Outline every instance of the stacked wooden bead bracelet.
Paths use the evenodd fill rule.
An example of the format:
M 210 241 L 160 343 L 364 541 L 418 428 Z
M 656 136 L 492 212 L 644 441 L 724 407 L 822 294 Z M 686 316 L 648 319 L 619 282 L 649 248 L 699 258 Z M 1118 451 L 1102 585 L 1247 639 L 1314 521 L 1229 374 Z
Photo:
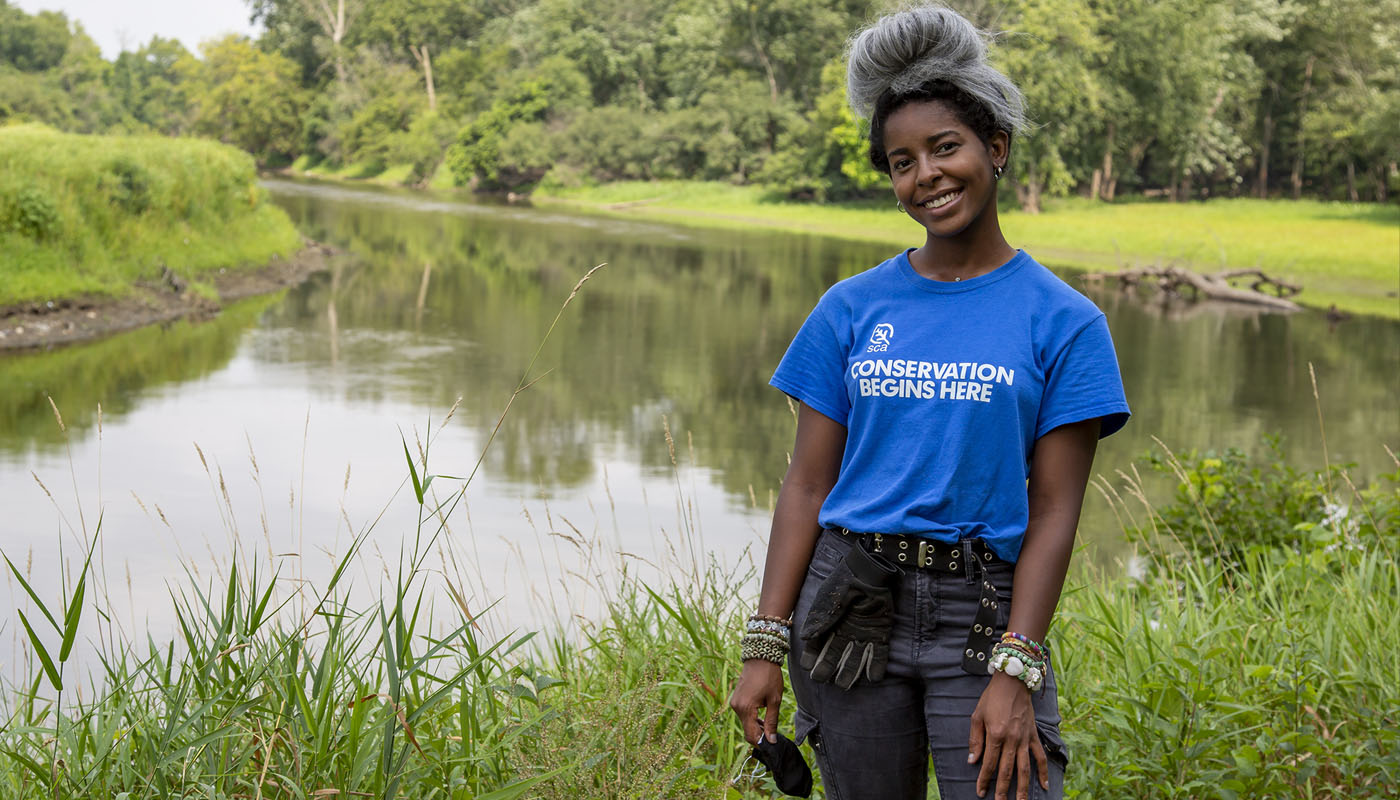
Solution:
M 777 664 L 782 664 L 789 650 L 792 620 L 774 616 L 755 614 L 749 617 L 745 626 L 745 632 L 741 640 L 741 660 L 761 659 Z

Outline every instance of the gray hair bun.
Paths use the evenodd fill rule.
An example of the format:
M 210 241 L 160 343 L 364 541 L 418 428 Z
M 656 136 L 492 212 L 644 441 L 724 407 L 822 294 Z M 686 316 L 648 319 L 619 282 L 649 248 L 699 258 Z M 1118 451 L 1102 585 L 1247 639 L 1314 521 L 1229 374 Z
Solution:
M 896 95 L 912 92 L 932 80 L 941 80 L 963 91 L 984 106 L 1000 129 L 1015 133 L 1025 127 L 1024 101 L 1018 88 L 1002 73 L 988 64 L 986 59 L 988 35 L 957 13 L 943 6 L 925 5 L 910 8 L 881 18 L 855 35 L 850 42 L 847 76 L 848 101 L 858 117 L 868 118 L 873 114 L 877 101 L 887 90 Z

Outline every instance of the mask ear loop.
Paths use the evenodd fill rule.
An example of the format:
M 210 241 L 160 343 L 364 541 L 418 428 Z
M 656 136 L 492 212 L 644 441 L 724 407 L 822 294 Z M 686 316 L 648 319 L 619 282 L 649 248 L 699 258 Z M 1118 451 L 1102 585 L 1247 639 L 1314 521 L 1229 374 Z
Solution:
M 731 781 L 731 785 L 736 785 L 742 780 L 756 782 L 760 780 L 765 776 L 766 772 L 764 765 L 751 754 L 740 764 L 737 773 Z M 745 775 L 745 771 L 751 761 L 755 763 L 752 771 Z

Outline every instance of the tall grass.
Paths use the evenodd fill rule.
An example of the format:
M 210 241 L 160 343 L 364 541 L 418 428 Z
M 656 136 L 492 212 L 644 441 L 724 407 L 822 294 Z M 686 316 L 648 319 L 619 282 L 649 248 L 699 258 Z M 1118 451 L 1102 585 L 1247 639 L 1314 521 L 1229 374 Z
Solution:
M 0 253 L 0 306 L 31 301 L 49 301 L 81 294 L 119 295 L 135 281 L 157 279 L 165 268 L 188 278 L 212 270 L 264 265 L 273 255 L 289 256 L 301 246 L 300 238 L 284 212 L 269 203 L 258 183 L 252 158 L 235 148 L 210 141 L 131 136 L 90 136 L 62 133 L 36 125 L 0 126 Z
M 397 560 L 383 565 L 395 577 L 379 600 L 356 606 L 346 578 L 365 541 L 362 533 L 320 584 L 308 585 L 266 568 L 231 566 L 219 582 L 189 574 L 173 598 L 179 630 L 174 641 L 124 640 L 108 631 L 84 641 L 72 635 L 82 614 L 108 614 L 82 570 L 55 598 L 14 569 L 38 612 L 26 616 L 38 662 L 10 689 L 0 748 L 0 795 L 17 798 L 214 797 L 599 798 L 769 796 L 763 780 L 733 783 L 747 750 L 725 703 L 737 674 L 737 630 L 752 592 L 752 573 L 704 561 L 664 587 L 623 572 L 602 618 L 584 621 L 577 634 L 489 636 L 462 598 L 461 581 L 425 560 L 448 507 L 432 497 L 427 445 L 404 462 L 422 518 Z M 1392 798 L 1400 776 L 1400 664 L 1391 656 L 1400 631 L 1400 568 L 1391 556 L 1400 509 L 1400 492 L 1392 483 L 1357 492 L 1344 515 L 1332 508 L 1294 524 L 1300 535 L 1293 543 L 1246 549 L 1229 560 L 1188 548 L 1186 532 L 1162 529 L 1143 578 L 1082 572 L 1066 593 L 1053 633 L 1066 733 L 1073 753 L 1067 793 L 1073 797 L 1218 798 L 1267 797 Z M 1172 514 L 1131 499 L 1139 484 L 1128 482 L 1121 511 L 1149 528 Z M 83 696 L 68 685 L 73 656 L 85 647 L 98 665 Z M 451 607 L 430 604 L 434 592 L 455 598 Z

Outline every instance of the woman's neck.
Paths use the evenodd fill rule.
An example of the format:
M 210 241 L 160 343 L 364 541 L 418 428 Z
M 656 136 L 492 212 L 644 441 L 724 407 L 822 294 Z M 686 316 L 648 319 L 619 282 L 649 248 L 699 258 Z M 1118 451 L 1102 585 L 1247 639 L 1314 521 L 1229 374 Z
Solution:
M 1016 253 L 1016 249 L 1010 246 L 998 226 L 993 228 L 990 233 L 977 236 L 967 236 L 972 231 L 965 231 L 959 236 L 947 238 L 928 236 L 925 244 L 910 254 L 910 265 L 921 275 L 932 280 L 951 282 L 965 280 L 990 272 L 1010 260 Z

